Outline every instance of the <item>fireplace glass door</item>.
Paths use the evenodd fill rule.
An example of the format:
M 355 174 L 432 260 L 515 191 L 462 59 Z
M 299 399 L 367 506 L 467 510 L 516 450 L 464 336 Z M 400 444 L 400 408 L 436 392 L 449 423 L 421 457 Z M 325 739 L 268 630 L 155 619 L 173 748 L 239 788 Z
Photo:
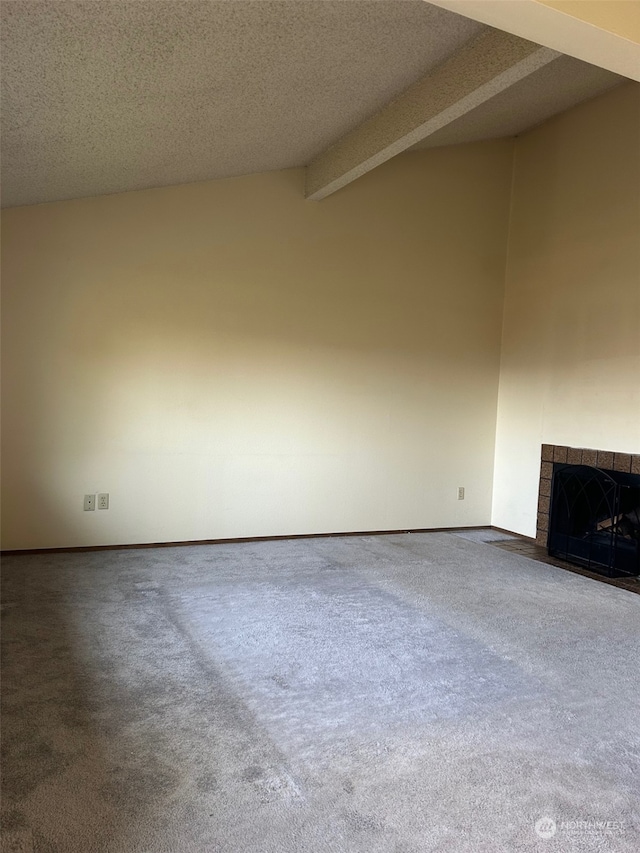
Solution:
M 611 577 L 636 576 L 640 573 L 640 479 L 638 475 L 603 470 L 589 466 L 554 464 L 548 543 L 549 554 Z

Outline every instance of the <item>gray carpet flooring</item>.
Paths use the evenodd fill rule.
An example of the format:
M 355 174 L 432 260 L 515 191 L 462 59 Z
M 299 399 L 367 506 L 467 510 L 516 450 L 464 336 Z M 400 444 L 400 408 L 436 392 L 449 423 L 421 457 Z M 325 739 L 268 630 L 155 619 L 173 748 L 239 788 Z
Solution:
M 449 533 L 430 533 L 10 557 L 3 564 L 3 806 L 4 850 L 13 853 L 365 853 L 513 853 L 517 851 L 639 851 L 640 716 L 639 707 L 640 596 Z

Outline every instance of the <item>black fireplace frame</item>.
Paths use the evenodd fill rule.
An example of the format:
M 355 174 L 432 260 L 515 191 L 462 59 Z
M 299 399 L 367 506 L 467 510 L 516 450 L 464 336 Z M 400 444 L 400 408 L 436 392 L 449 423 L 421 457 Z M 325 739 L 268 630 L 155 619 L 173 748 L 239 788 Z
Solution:
M 640 497 L 640 477 L 581 464 L 575 465 L 554 463 L 550 503 L 548 549 L 550 555 L 576 564 L 609 577 L 634 577 L 640 575 L 640 527 L 630 528 L 627 514 Z

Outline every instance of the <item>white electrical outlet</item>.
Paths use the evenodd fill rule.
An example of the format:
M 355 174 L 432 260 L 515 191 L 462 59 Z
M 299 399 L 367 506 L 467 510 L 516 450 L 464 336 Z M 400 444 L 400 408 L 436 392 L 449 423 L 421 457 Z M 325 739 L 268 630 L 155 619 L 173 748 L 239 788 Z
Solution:
M 96 494 L 86 494 L 84 497 L 84 511 L 94 511 L 96 506 Z
M 464 500 L 465 498 L 465 488 L 463 487 L 458 487 L 458 500 Z
M 109 493 L 99 493 L 97 496 L 97 508 L 100 510 L 109 510 Z

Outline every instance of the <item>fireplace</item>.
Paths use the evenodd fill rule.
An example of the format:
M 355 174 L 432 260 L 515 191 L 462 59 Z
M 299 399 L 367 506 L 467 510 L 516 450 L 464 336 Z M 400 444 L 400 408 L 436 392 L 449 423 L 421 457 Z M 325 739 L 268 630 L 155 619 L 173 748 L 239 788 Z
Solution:
M 554 445 L 542 445 L 536 542 L 548 548 L 551 555 L 610 577 L 637 576 L 640 572 L 640 455 Z

